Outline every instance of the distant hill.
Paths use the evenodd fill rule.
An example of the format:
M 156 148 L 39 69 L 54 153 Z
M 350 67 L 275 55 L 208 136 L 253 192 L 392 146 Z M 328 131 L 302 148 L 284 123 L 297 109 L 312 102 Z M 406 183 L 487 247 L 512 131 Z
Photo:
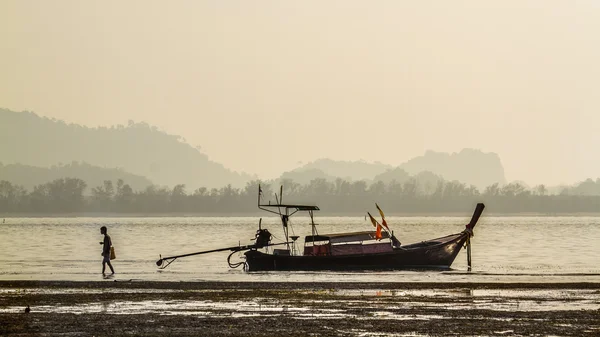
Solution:
M 319 171 L 323 173 L 322 178 L 330 177 L 330 179 L 340 178 L 351 181 L 362 180 L 371 180 L 377 175 L 393 168 L 391 165 L 382 164 L 378 162 L 372 163 L 361 161 L 338 161 L 330 159 L 319 159 L 311 162 L 289 172 L 283 173 L 289 178 L 291 175 L 303 172 L 313 172 L 310 174 L 314 174 Z
M 234 186 L 242 186 L 253 177 L 228 170 L 221 164 L 209 160 L 207 156 L 184 141 L 181 137 L 165 133 L 145 123 L 130 122 L 128 126 L 119 126 L 91 128 L 41 117 L 31 112 L 15 112 L 0 108 L 0 160 L 6 164 L 20 163 L 26 165 L 48 167 L 61 163 L 69 163 L 73 161 L 85 162 L 95 166 L 119 168 L 136 175 L 147 176 L 154 184 L 172 186 L 184 183 L 189 191 L 199 187 L 221 187 L 230 184 Z
M 423 171 L 429 171 L 444 178 L 449 181 L 456 180 L 469 185 L 474 185 L 482 192 L 486 187 L 495 183 L 506 184 L 506 179 L 504 173 L 504 169 L 498 155 L 494 153 L 485 153 L 479 150 L 471 149 L 464 149 L 459 152 L 451 154 L 431 151 L 427 151 L 423 156 L 416 157 L 399 166 L 403 170 L 412 175 L 418 174 Z
M 571 186 L 564 186 L 548 187 L 548 194 L 554 193 L 558 194 L 569 195 L 592 196 L 596 196 L 600 195 L 600 177 L 595 180 L 589 178 L 584 181 L 575 184 Z
M 60 178 L 79 178 L 87 183 L 88 192 L 94 187 L 102 185 L 105 180 L 113 181 L 113 183 L 121 179 L 135 191 L 140 191 L 153 184 L 150 180 L 144 177 L 132 174 L 119 169 L 97 167 L 89 164 L 74 162 L 70 164 L 55 166 L 47 168 L 18 164 L 14 164 L 4 165 L 0 162 L 0 181 L 5 180 L 10 182 L 14 185 L 21 185 L 31 192 L 34 186 L 47 183 Z
M 279 180 L 281 181 L 289 179 L 296 183 L 303 185 L 310 183 L 312 180 L 321 178 L 330 181 L 335 181 L 336 177 L 327 174 L 321 170 L 316 168 L 307 168 L 309 169 L 296 170 L 285 172 L 282 174 Z
M 20 164 L 38 167 L 51 167 L 60 163 L 83 162 L 95 167 L 108 168 L 118 168 L 135 176 L 145 177 L 158 185 L 173 186 L 184 183 L 188 192 L 200 187 L 219 188 L 230 184 L 235 187 L 242 187 L 249 181 L 257 178 L 247 174 L 234 172 L 215 162 L 209 160 L 207 156 L 178 136 L 167 134 L 148 124 L 131 122 L 126 126 L 119 126 L 91 128 L 38 116 L 31 112 L 15 112 L 0 108 L 0 162 L 6 164 Z M 424 171 L 448 181 L 457 180 L 482 190 L 495 183 L 506 184 L 504 170 L 498 155 L 471 149 L 464 149 L 460 152 L 451 154 L 428 151 L 423 155 L 412 159 L 397 167 L 377 162 L 371 163 L 360 161 L 338 161 L 330 159 L 319 159 L 288 172 L 283 173 L 280 179 L 290 179 L 302 184 L 316 178 L 331 180 L 338 178 L 350 181 L 364 180 L 368 182 L 380 180 L 387 182 L 394 180 L 401 182 Z M 437 178 L 428 177 L 429 185 L 433 185 Z
M 485 153 L 479 150 L 469 149 L 464 149 L 457 153 L 452 154 L 428 151 L 422 156 L 416 157 L 397 167 L 380 163 L 369 163 L 361 161 L 337 161 L 329 159 L 320 159 L 283 174 L 281 178 L 287 178 L 299 183 L 304 183 L 316 178 L 323 178 L 331 181 L 338 177 L 350 181 L 364 180 L 368 182 L 374 182 L 381 181 L 387 184 L 394 180 L 399 183 L 404 183 L 412 177 L 422 184 L 424 190 L 430 191 L 439 180 L 451 181 L 456 180 L 466 184 L 475 186 L 482 192 L 487 186 L 497 183 L 502 185 L 506 183 L 503 166 L 498 155 L 494 153 Z

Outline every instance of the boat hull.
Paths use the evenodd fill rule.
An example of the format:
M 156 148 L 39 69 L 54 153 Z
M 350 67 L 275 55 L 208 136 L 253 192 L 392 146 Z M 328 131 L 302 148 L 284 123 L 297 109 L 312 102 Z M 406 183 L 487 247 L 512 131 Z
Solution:
M 303 271 L 326 270 L 386 270 L 409 269 L 448 269 L 465 243 L 469 234 L 465 232 L 419 243 L 395 248 L 390 252 L 366 254 L 313 256 L 298 256 L 276 255 L 254 250 L 247 251 L 245 254 L 248 271 Z

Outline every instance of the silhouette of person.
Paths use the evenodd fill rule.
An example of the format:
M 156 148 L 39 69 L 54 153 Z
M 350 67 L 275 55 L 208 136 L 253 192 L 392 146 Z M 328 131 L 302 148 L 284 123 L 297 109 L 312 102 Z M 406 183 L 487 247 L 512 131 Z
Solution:
M 101 234 L 105 235 L 104 236 L 104 240 L 100 242 L 99 242 L 102 246 L 103 244 L 102 254 L 103 258 L 102 265 L 102 272 L 103 276 L 105 273 L 106 265 L 107 263 L 113 275 L 115 273 L 112 265 L 110 261 L 110 249 L 112 245 L 111 239 L 109 235 L 107 233 L 107 228 L 106 226 L 102 226 L 100 230 Z

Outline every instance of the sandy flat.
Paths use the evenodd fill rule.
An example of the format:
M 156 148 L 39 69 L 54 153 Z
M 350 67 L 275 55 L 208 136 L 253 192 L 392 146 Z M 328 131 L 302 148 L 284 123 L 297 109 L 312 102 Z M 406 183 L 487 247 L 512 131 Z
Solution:
M 108 335 L 179 336 L 441 336 L 454 335 L 530 336 L 539 335 L 576 336 L 600 336 L 600 283 L 348 283 L 240 282 L 152 282 L 124 281 L 82 282 L 56 281 L 0 281 L 0 335 L 23 336 L 95 336 Z M 22 311 L 27 305 L 32 309 L 28 315 Z

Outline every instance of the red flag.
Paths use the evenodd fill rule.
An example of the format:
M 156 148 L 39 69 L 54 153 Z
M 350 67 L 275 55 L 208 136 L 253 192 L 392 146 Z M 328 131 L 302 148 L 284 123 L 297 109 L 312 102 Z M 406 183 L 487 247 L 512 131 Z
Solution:
M 385 220 L 386 219 L 382 219 L 382 224 L 389 232 L 389 228 Z
M 382 218 L 382 224 L 389 232 L 389 228 L 385 220 L 383 211 L 381 209 L 376 202 L 376 206 Z

